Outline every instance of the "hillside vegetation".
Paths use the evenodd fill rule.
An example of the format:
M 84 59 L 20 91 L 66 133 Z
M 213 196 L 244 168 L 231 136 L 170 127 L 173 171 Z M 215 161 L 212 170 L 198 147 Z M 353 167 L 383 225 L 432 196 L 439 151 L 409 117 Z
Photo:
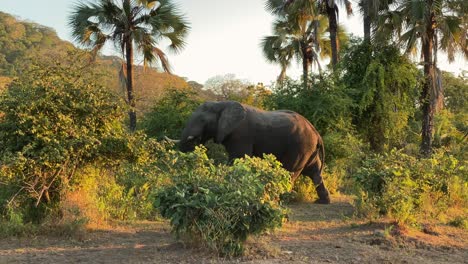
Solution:
M 56 61 L 63 61 L 66 56 L 70 53 L 76 52 L 80 51 L 69 42 L 60 39 L 53 29 L 35 23 L 19 20 L 6 13 L 0 12 L 0 89 L 4 88 L 12 79 L 20 74 L 25 67 L 34 62 L 42 62 L 49 61 L 52 63 Z M 159 72 L 152 68 L 136 67 L 135 82 L 136 95 L 139 102 L 137 111 L 141 114 L 147 111 L 156 100 L 162 96 L 167 89 L 189 89 L 190 87 L 184 79 L 178 76 Z M 100 72 L 103 87 L 125 96 L 125 89 L 119 81 L 119 73 L 122 66 L 122 61 L 119 57 L 111 56 L 98 56 L 95 63 L 91 65 L 96 72 Z

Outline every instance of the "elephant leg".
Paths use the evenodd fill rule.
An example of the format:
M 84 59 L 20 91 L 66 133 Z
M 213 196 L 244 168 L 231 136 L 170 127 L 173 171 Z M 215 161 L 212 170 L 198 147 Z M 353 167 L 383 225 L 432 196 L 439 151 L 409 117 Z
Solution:
M 234 159 L 243 157 L 246 155 L 252 156 L 252 144 L 244 142 L 230 142 L 224 145 L 228 154 L 230 163 L 232 163 Z
M 329 204 L 330 202 L 330 198 L 329 193 L 324 184 L 323 179 L 320 172 L 321 163 L 320 160 L 318 160 L 312 164 L 304 169 L 302 173 L 307 176 L 311 178 L 315 186 L 319 199 L 315 201 L 316 203 L 325 204 Z

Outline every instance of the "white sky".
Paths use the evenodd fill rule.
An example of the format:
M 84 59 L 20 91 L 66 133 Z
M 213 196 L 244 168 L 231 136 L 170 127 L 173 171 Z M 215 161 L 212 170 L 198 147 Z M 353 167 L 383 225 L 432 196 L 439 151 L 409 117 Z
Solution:
M 172 65 L 174 74 L 203 83 L 209 78 L 219 74 L 234 73 L 238 78 L 247 79 L 254 83 L 261 82 L 268 84 L 275 80 L 279 72 L 279 66 L 270 64 L 264 60 L 259 44 L 263 36 L 271 34 L 271 23 L 273 18 L 264 8 L 265 0 L 174 0 L 191 23 L 191 29 L 186 48 L 179 54 L 168 53 L 169 59 Z M 48 26 L 56 30 L 60 38 L 71 41 L 70 31 L 67 26 L 67 18 L 75 0 L 47 0 L 43 1 L 33 0 L 0 0 L 0 11 L 15 15 L 22 19 L 31 21 Z M 356 10 L 354 15 L 348 18 L 345 14 L 340 14 L 340 22 L 344 24 L 349 32 L 359 36 L 363 36 L 360 16 Z M 444 56 L 439 56 L 439 68 L 457 73 L 463 69 L 468 70 L 468 63 L 459 56 L 453 64 L 448 64 Z M 295 77 L 301 76 L 299 64 L 294 67 L 288 70 L 288 75 Z M 108 55 L 112 53 L 111 49 L 107 48 L 104 53 Z

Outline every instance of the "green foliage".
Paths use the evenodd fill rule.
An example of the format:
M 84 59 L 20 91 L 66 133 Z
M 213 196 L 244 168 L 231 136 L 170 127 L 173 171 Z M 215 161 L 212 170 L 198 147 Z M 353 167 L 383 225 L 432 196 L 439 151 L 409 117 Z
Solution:
M 210 159 L 212 159 L 215 164 L 228 164 L 229 160 L 228 153 L 227 153 L 225 148 L 222 144 L 218 144 L 213 141 L 214 140 L 208 140 L 204 145 L 207 149 L 207 154 Z
M 17 236 L 28 234 L 33 234 L 37 232 L 37 228 L 30 223 L 24 223 L 24 217 L 21 212 L 17 210 L 13 210 L 10 208 L 8 208 L 0 221 L 0 237 Z
M 0 178 L 3 184 L 0 188 L 0 195 L 3 201 L 0 208 L 13 207 L 28 209 L 34 207 L 43 212 L 46 207 L 51 208 L 60 198 L 60 194 L 79 167 L 85 164 L 101 158 L 101 151 L 103 142 L 124 137 L 124 132 L 120 122 L 124 109 L 119 99 L 94 82 L 98 80 L 95 74 L 74 64 L 64 65 L 58 63 L 54 66 L 42 65 L 33 65 L 18 78 L 14 80 L 0 98 L 0 110 L 3 114 L 0 120 L 0 165 Z M 31 218 L 38 220 L 39 215 L 35 213 Z
M 391 46 L 379 46 L 371 45 L 367 42 L 355 43 L 344 52 L 341 64 L 343 72 L 342 81 L 347 88 L 347 92 L 353 100 L 353 123 L 367 140 L 374 151 L 381 152 L 386 149 L 403 146 L 407 143 L 404 136 L 407 132 L 408 121 L 414 114 L 416 110 L 415 103 L 418 97 L 418 71 L 413 63 L 400 54 L 399 48 Z
M 74 178 L 73 187 L 70 191 L 71 194 L 77 193 L 79 197 L 79 201 L 72 201 L 77 204 L 83 216 L 89 219 L 90 224 L 110 220 L 122 220 L 153 219 L 156 215 L 152 205 L 154 197 L 154 192 L 149 188 L 153 186 L 150 178 L 144 180 L 138 172 L 132 169 L 137 165 L 133 162 L 128 162 L 122 161 L 122 165 L 112 170 L 106 169 L 99 166 L 89 166 L 79 171 Z M 139 178 L 131 178 L 135 176 Z
M 53 29 L 33 23 L 27 22 L 19 22 L 12 16 L 6 13 L 0 12 L 0 76 L 16 76 L 20 74 L 22 66 L 31 62 L 30 57 L 46 57 L 40 50 L 48 50 L 47 56 L 53 56 L 59 54 L 64 54 L 69 50 L 73 48 L 72 44 L 67 42 L 61 41 L 56 34 Z
M 344 119 L 345 120 L 349 117 L 350 113 L 349 109 L 352 103 L 352 101 L 346 93 L 346 88 L 340 84 L 339 80 L 333 75 L 325 74 L 321 76 L 313 76 L 310 81 L 312 84 L 312 88 L 304 89 L 303 85 L 299 82 L 288 79 L 285 82 L 274 87 L 273 93 L 268 100 L 267 108 L 272 109 L 287 109 L 295 111 L 304 116 L 313 123 L 317 130 L 323 133 L 327 131 L 335 129 L 335 125 Z
M 468 103 L 466 103 L 466 99 L 468 96 L 468 85 L 465 76 L 456 77 L 447 72 L 443 72 L 444 99 L 446 108 L 435 114 L 434 119 L 434 139 L 433 143 L 434 147 L 442 147 L 451 149 L 454 153 L 458 148 L 459 155 L 462 156 L 466 153 L 466 144 L 463 144 L 468 134 Z
M 173 165 L 179 168 L 177 172 L 172 179 L 174 183 L 160 190 L 157 196 L 155 205 L 160 211 L 162 216 L 170 219 L 173 230 L 179 237 L 184 237 L 196 242 L 200 242 L 220 254 L 229 256 L 238 255 L 243 252 L 243 243 L 249 235 L 261 233 L 266 230 L 281 226 L 285 210 L 280 206 L 279 199 L 281 194 L 290 189 L 289 173 L 282 169 L 280 164 L 272 155 L 264 156 L 264 159 L 247 157 L 235 161 L 232 167 L 221 165 L 215 166 L 207 157 L 203 149 L 197 148 L 195 152 L 180 155 Z
M 145 114 L 143 123 L 142 125 L 146 134 L 151 137 L 163 138 L 163 136 L 167 136 L 171 138 L 178 138 L 192 112 L 201 104 L 201 100 L 196 97 L 195 93 L 187 90 L 180 90 L 172 89 L 167 91 L 165 95 L 160 100 L 156 102 L 151 110 Z
M 468 104 L 466 98 L 468 98 L 468 84 L 466 76 L 462 76 L 456 77 L 452 74 L 448 72 L 442 72 L 443 78 L 442 82 L 443 82 L 444 89 L 445 105 L 447 109 L 454 113 L 468 112 Z
M 438 148 L 443 147 L 450 148 L 453 152 L 456 148 L 460 148 L 460 152 L 466 151 L 466 146 L 464 146 L 463 142 L 468 134 L 468 113 L 461 113 L 455 114 L 446 109 L 444 109 L 436 113 L 434 117 L 434 137 L 433 146 Z
M 315 189 L 315 186 L 310 178 L 305 176 L 301 176 L 294 182 L 292 202 L 293 201 L 298 202 L 310 202 L 316 199 L 317 197 Z
M 400 151 L 393 150 L 388 154 L 383 155 L 375 154 L 362 161 L 362 165 L 353 176 L 356 186 L 357 203 L 358 211 L 367 215 L 372 214 L 387 215 L 402 223 L 412 223 L 418 220 L 417 217 L 437 217 L 447 210 L 447 207 L 457 205 L 468 206 L 468 178 L 467 163 L 441 151 L 436 153 L 430 158 L 418 158 L 404 154 Z
M 145 219 L 150 220 L 156 218 L 156 213 L 154 209 L 153 204 L 157 191 L 171 182 L 171 178 L 181 169 L 173 163 L 178 159 L 178 152 L 173 149 L 173 145 L 164 141 L 159 142 L 153 139 L 148 139 L 143 135 L 136 135 L 135 138 L 140 144 L 135 151 L 136 160 L 124 161 L 112 172 L 114 182 L 107 187 L 115 194 L 109 195 L 108 190 L 101 190 L 101 196 L 106 198 L 103 202 L 110 209 L 109 213 L 110 219 L 128 220 Z M 137 144 L 133 143 L 134 147 Z

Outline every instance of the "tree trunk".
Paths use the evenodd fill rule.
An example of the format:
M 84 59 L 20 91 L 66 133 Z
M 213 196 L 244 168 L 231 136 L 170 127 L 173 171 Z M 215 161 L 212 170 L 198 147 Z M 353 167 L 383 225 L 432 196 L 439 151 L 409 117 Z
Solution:
M 338 59 L 339 46 L 337 36 L 337 29 L 338 25 L 337 24 L 336 11 L 334 6 L 330 7 L 327 3 L 326 5 L 326 9 L 329 22 L 329 29 L 331 44 L 331 48 L 332 56 L 331 60 L 333 68 L 335 68 L 338 62 L 339 58 Z
M 302 51 L 302 55 L 303 73 L 303 84 L 305 89 L 309 88 L 308 87 L 309 70 L 310 66 L 308 56 L 307 48 L 305 44 L 303 42 L 301 46 Z
M 438 113 L 443 109 L 444 105 L 444 91 L 442 75 L 441 71 L 437 67 L 437 57 L 438 43 L 438 39 L 436 33 L 434 33 L 433 53 L 434 75 L 434 94 L 432 98 L 433 100 L 434 113 Z
M 435 87 L 435 71 L 433 61 L 433 50 L 434 30 L 433 26 L 435 22 L 434 13 L 431 11 L 433 2 L 432 0 L 428 0 L 426 12 L 430 12 L 429 20 L 426 23 L 426 36 L 422 38 L 422 49 L 424 61 L 424 73 L 425 79 L 421 96 L 423 116 L 422 125 L 422 140 L 420 150 L 421 154 L 427 157 L 432 153 L 432 141 L 434 109 L 433 99 Z
M 130 107 L 129 114 L 129 125 L 130 131 L 134 132 L 136 129 L 136 113 L 135 108 L 136 104 L 134 95 L 133 82 L 133 52 L 132 41 L 128 40 L 125 46 L 126 46 L 126 52 L 127 74 L 127 89 L 128 103 Z
M 286 77 L 286 68 L 284 67 L 282 67 L 281 71 L 277 79 L 277 81 L 279 84 L 283 84 L 284 81 Z
M 364 14 L 363 15 L 364 34 L 364 41 L 369 42 L 370 42 L 371 32 L 371 20 L 369 12 L 370 12 L 369 8 L 369 1 L 371 0 L 362 0 Z

